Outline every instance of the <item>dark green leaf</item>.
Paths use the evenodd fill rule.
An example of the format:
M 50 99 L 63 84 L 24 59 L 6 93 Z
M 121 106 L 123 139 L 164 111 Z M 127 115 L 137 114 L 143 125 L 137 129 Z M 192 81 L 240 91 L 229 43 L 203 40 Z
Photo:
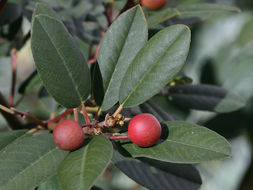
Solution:
M 174 104 L 170 101 L 168 101 L 168 97 L 166 96 L 154 96 L 150 101 L 156 104 L 168 113 L 169 113 L 176 117 L 175 118 L 179 118 L 179 120 L 186 120 L 189 114 L 189 109 L 184 109 L 181 107 Z M 174 119 L 176 120 L 178 119 Z
M 147 24 L 142 10 L 139 5 L 122 14 L 110 27 L 105 35 L 98 54 L 98 61 L 102 76 L 104 85 L 105 95 L 104 100 L 102 105 L 102 109 L 106 110 L 112 107 L 119 99 L 119 88 L 123 77 L 128 67 L 136 55 L 143 46 L 147 40 Z
M 9 24 L 7 25 L 3 25 L 5 26 L 0 27 L 0 36 L 1 38 L 5 38 L 9 40 L 10 41 L 11 41 L 15 40 L 15 37 L 17 37 L 18 32 L 21 31 L 22 22 L 23 20 L 21 15 L 20 17 L 19 17 L 15 20 Z M 18 45 L 18 40 L 16 39 L 16 44 L 14 45 L 18 46 L 17 43 Z
M 179 119 L 175 116 L 168 113 L 160 107 L 154 103 L 150 101 L 146 101 L 148 102 L 145 102 L 139 106 L 143 113 L 150 113 L 154 115 L 160 122 L 165 121 L 177 120 Z
M 0 133 L 0 151 L 10 143 L 19 137 L 23 135 L 28 131 L 26 130 L 16 130 L 12 131 L 4 132 Z
M 18 90 L 19 93 L 24 94 L 28 93 L 34 89 L 34 88 L 39 89 L 42 85 L 42 83 L 37 73 L 37 71 L 35 71 L 23 82 L 22 82 Z
M 96 61 L 93 65 L 92 63 L 91 69 L 92 85 L 92 94 L 94 97 L 95 101 L 97 105 L 101 106 L 103 101 L 104 96 L 103 83 L 103 82 L 100 69 L 99 70 L 99 66 L 97 62 Z
M 59 169 L 58 174 L 59 183 L 62 189 L 67 190 L 79 189 L 83 190 L 90 189 L 99 176 L 101 175 L 109 163 L 112 156 L 112 151 L 113 151 L 111 142 L 103 135 L 99 135 L 92 138 L 88 145 L 76 151 L 70 153 L 62 163 Z
M 22 13 L 23 6 L 21 5 L 23 4 L 13 3 L 9 2 L 3 10 L 2 14 L 1 12 L 0 22 L 0 26 L 11 23 L 12 22 L 18 19 Z
M 193 166 L 189 165 L 179 164 L 175 164 L 148 159 L 143 159 L 144 162 L 135 159 L 129 158 L 121 158 L 120 160 L 117 158 L 113 160 L 115 165 L 123 172 L 138 183 L 152 190 L 157 190 L 155 189 L 164 190 L 178 190 L 187 189 L 192 190 L 199 189 L 201 183 L 201 179 L 199 174 L 197 170 Z M 113 157 L 118 157 L 117 155 Z
M 174 17 L 178 16 L 180 14 L 178 10 L 176 9 L 162 9 L 164 10 L 156 11 L 150 11 L 150 14 L 148 11 L 147 19 L 148 27 L 151 27 L 163 22 Z
M 169 88 L 169 93 L 170 99 L 174 103 L 181 106 L 194 109 L 203 110 L 214 111 L 220 113 L 224 113 L 233 111 L 237 110 L 241 108 L 245 105 L 245 101 L 239 96 L 233 93 L 226 90 L 226 89 L 211 85 L 177 85 Z
M 183 25 L 175 25 L 166 28 L 162 30 L 147 42 L 134 59 L 126 72 L 121 84 L 120 91 L 119 99 L 121 104 L 125 107 L 133 107 L 138 105 L 144 102 L 153 96 L 161 90 L 180 70 L 184 64 L 189 50 L 190 40 L 190 31 L 188 27 Z
M 67 31 L 64 25 L 59 21 L 49 16 L 38 15 L 34 17 L 32 25 L 32 34 L 31 47 L 37 70 L 44 85 L 48 91 L 55 99 L 60 104 L 68 108 L 73 108 L 78 106 L 88 97 L 90 90 L 90 77 L 89 70 L 83 55 L 77 47 L 69 33 Z
M 123 148 L 124 148 L 134 157 L 145 157 L 167 162 L 182 163 L 196 163 L 213 160 L 223 159 L 231 157 L 231 147 L 225 138 L 210 130 L 204 127 L 189 123 L 178 121 L 172 121 L 170 122 L 165 122 L 169 129 L 168 136 L 164 141 L 154 146 L 146 148 L 142 148 L 137 146 L 132 143 L 127 143 L 129 142 L 122 143 Z
M 56 172 L 60 163 L 64 158 L 68 152 L 60 150 L 55 144 L 53 140 L 52 135 L 40 135 L 35 137 L 31 136 L 25 136 L 18 138 L 10 144 L 3 149 L 0 153 L 0 189 L 5 190 L 10 190 L 31 189 L 37 186 L 48 179 L 50 177 L 56 174 Z
M 216 15 L 221 13 L 232 12 L 240 12 L 240 9 L 236 7 L 232 6 L 225 5 L 219 4 L 204 3 L 201 3 L 197 4 L 183 4 L 178 6 L 177 8 L 180 14 L 180 18 L 188 18 L 197 17 L 202 19 L 202 20 L 206 19 L 211 18 Z

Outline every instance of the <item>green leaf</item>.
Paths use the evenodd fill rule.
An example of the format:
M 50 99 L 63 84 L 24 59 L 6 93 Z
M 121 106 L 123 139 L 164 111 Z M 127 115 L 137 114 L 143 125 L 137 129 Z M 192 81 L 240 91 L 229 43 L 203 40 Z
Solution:
M 179 11 L 176 9 L 162 9 L 164 10 L 156 11 L 150 11 L 150 14 L 149 12 L 146 18 L 147 18 L 148 28 L 149 26 L 149 28 L 165 21 L 172 18 L 177 16 L 180 15 Z
M 223 159 L 231 157 L 231 147 L 225 138 L 219 135 L 215 132 L 203 127 L 193 124 L 180 121 L 172 121 L 168 122 L 164 122 L 168 128 L 168 137 L 162 142 L 152 147 L 144 148 L 139 147 L 131 143 L 122 143 L 123 148 L 124 148 L 134 157 L 146 157 L 158 160 L 167 162 L 182 163 L 197 163 L 214 160 Z
M 45 15 L 50 16 L 54 18 L 58 18 L 57 19 L 59 18 L 55 11 L 54 11 L 47 5 L 43 3 L 36 3 L 35 6 L 35 10 L 34 10 L 32 18 L 33 18 L 34 20 L 35 16 L 40 15 Z
M 190 31 L 188 27 L 183 25 L 175 25 L 166 28 L 162 30 L 158 33 L 146 43 L 144 47 L 141 49 L 128 68 L 120 86 L 120 96 L 119 94 L 120 103 L 125 107 L 133 107 L 138 105 L 144 102 L 153 96 L 161 90 L 180 70 L 183 66 L 185 62 L 189 50 L 190 40 Z
M 6 6 L 5 7 L 2 11 L 4 12 L 1 13 L 0 22 L 0 26 L 2 27 L 3 25 L 10 24 L 12 22 L 13 22 L 19 18 L 22 13 L 23 7 L 22 9 L 22 4 L 15 3 L 11 2 L 7 2 Z
M 39 186 L 37 190 L 60 190 L 59 184 L 58 183 L 57 176 L 54 176 Z
M 6 147 L 0 153 L 0 190 L 10 190 L 31 189 L 37 186 L 48 179 L 50 177 L 56 174 L 56 172 L 60 163 L 64 158 L 68 152 L 60 150 L 55 144 L 53 140 L 51 133 L 50 135 L 29 136 L 25 136 L 18 138 L 13 142 Z
M 206 85 L 201 84 L 197 85 L 177 85 L 170 87 L 168 91 L 169 95 L 169 98 L 173 103 L 183 107 L 200 110 L 204 110 L 213 111 L 220 113 L 225 113 L 237 110 L 241 108 L 245 105 L 245 102 L 241 97 L 234 93 L 230 92 L 223 88 L 217 86 L 211 85 Z
M 78 107 L 88 96 L 90 91 L 90 77 L 89 70 L 83 55 L 77 47 L 73 39 L 67 31 L 64 25 L 59 21 L 49 16 L 39 15 L 34 17 L 32 25 L 32 34 L 31 47 L 37 70 L 42 81 L 47 90 L 55 99 L 60 104 L 68 108 Z
M 203 20 L 210 18 L 217 15 L 217 14 L 229 12 L 240 12 L 240 9 L 236 7 L 232 6 L 218 4 L 204 3 L 200 3 L 196 4 L 184 4 L 178 6 L 177 8 L 180 14 L 180 18 L 190 18 L 195 17 L 199 18 Z
M 98 63 L 96 62 L 92 64 L 91 69 L 92 86 L 92 94 L 94 98 L 97 105 L 101 106 L 103 102 L 104 94 L 103 86 L 103 82 L 100 69 Z
M 10 143 L 19 137 L 23 135 L 28 131 L 26 130 L 16 130 L 12 131 L 4 132 L 0 133 L 0 151 Z
M 104 136 L 100 135 L 92 138 L 88 145 L 76 151 L 70 153 L 62 163 L 59 169 L 58 174 L 59 183 L 63 190 L 68 190 L 79 189 L 83 190 L 90 189 L 97 179 L 102 173 L 109 163 L 112 156 L 113 150 L 111 142 Z
M 136 159 L 130 158 L 125 158 L 115 151 L 114 152 L 112 160 L 116 167 L 117 167 L 129 177 L 136 181 L 138 183 L 149 189 L 170 190 L 180 190 L 185 189 L 186 186 L 188 190 L 198 190 L 201 184 L 201 179 L 199 174 L 197 170 L 193 166 L 184 164 L 177 164 L 165 162 L 144 158 L 141 159 L 141 161 Z
M 105 92 L 102 108 L 104 110 L 111 108 L 114 104 L 118 102 L 119 97 L 119 90 L 122 79 L 128 67 L 136 55 L 143 46 L 147 40 L 148 35 L 147 28 L 147 24 L 145 20 L 144 14 L 142 10 L 139 5 L 122 14 L 109 28 L 105 35 L 98 54 L 98 61 L 102 76 L 103 80 L 103 84 Z

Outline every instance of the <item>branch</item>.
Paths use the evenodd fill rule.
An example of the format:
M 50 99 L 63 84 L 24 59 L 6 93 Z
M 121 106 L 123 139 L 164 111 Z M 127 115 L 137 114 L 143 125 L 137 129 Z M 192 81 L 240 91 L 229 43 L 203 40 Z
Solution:
M 48 124 L 49 123 L 53 123 L 60 120 L 61 119 L 65 117 L 69 114 L 73 112 L 73 109 L 68 109 L 59 115 L 49 120 L 48 120 L 44 122 Z
M 112 20 L 113 8 L 113 2 L 111 2 L 105 5 L 105 15 L 107 19 L 108 23 L 108 27 L 112 24 Z
M 91 123 L 86 109 L 84 102 L 83 101 L 81 105 L 82 113 L 83 115 L 86 123 L 89 124 Z
M 48 124 L 44 121 L 40 120 L 34 116 L 29 112 L 26 112 L 20 111 L 12 107 L 9 109 L 15 113 L 13 114 L 15 114 L 19 115 L 25 119 L 26 118 L 28 118 L 32 120 L 37 124 L 42 126 L 46 126 Z
M 125 139 L 129 139 L 129 136 L 127 135 L 122 135 L 120 136 L 110 136 L 109 139 L 112 140 L 116 140 Z
M 17 118 L 18 117 L 10 113 L 5 111 L 2 109 L 0 109 L 0 112 L 3 116 L 11 128 L 12 129 L 24 129 L 25 127 L 23 123 Z M 10 107 L 8 103 L 0 91 L 0 104 L 8 108 Z

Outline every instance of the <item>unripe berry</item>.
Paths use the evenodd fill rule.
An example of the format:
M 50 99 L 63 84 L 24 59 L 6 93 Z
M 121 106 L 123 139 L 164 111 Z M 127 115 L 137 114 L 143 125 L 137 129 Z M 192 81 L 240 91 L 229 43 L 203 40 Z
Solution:
M 131 141 L 135 144 L 142 147 L 148 147 L 154 145 L 159 139 L 161 135 L 161 126 L 159 122 L 152 114 L 144 113 L 142 114 L 140 114 L 131 119 L 131 120 L 128 127 L 128 134 Z
M 162 8 L 167 2 L 167 0 L 141 0 L 141 2 L 142 6 L 143 6 L 148 9 L 152 10 L 156 10 Z
M 64 150 L 74 150 L 81 146 L 85 138 L 82 128 L 80 124 L 72 120 L 63 120 L 57 124 L 53 131 L 53 138 L 54 140 L 56 145 L 60 148 Z

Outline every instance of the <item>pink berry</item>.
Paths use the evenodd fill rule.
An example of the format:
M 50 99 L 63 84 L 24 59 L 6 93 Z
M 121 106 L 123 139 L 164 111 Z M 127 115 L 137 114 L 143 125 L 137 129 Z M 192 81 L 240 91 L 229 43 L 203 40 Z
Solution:
M 167 2 L 167 0 L 141 0 L 141 2 L 142 6 L 148 9 L 152 10 L 156 10 L 162 8 Z
M 144 113 L 142 114 L 140 114 L 131 119 L 131 120 L 128 127 L 128 132 L 130 140 L 135 144 L 142 147 L 148 147 L 154 145 L 159 139 L 161 135 L 161 126 L 159 122 L 152 114 Z
M 60 148 L 64 150 L 74 150 L 81 146 L 85 138 L 82 128 L 80 124 L 72 120 L 63 120 L 57 124 L 53 131 L 53 138 L 55 142 L 56 145 Z

